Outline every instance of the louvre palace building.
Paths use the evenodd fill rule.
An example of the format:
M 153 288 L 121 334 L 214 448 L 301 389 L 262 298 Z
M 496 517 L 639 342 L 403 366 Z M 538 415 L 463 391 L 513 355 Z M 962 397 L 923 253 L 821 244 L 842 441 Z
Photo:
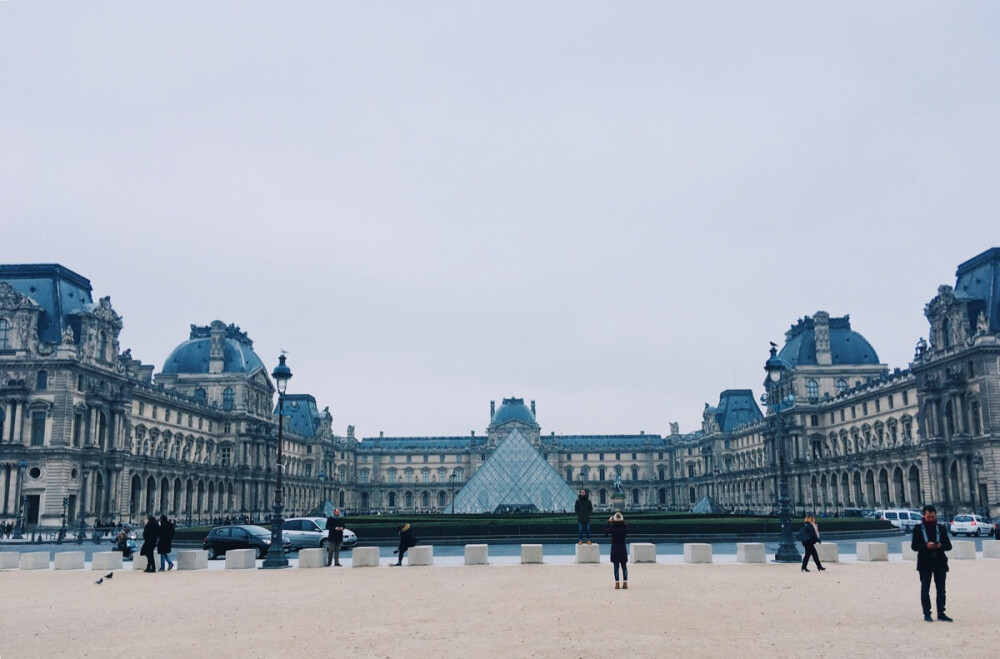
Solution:
M 329 501 L 351 512 L 489 512 L 508 510 L 571 510 L 576 490 L 586 489 L 600 508 L 623 496 L 625 508 L 687 510 L 707 496 L 729 511 L 774 513 L 779 466 L 787 470 L 794 509 L 832 514 L 848 508 L 916 507 L 931 502 L 946 514 L 975 509 L 1000 516 L 1000 248 L 993 248 L 959 265 L 955 285 L 941 285 L 925 307 L 929 336 L 917 340 L 913 360 L 906 368 L 890 368 L 848 318 L 819 311 L 792 324 L 774 357 L 784 366 L 782 378 L 770 387 L 786 405 L 779 412 L 761 405 L 750 389 L 721 391 L 717 404 L 704 407 L 701 428 L 684 434 L 672 423 L 667 434 L 547 435 L 537 421 L 536 402 L 511 397 L 490 405 L 485 433 L 434 437 L 356 437 L 352 425 L 341 436 L 333 431 L 331 413 L 308 394 L 285 395 L 282 471 L 286 514 L 303 514 Z M 267 516 L 274 498 L 278 428 L 276 389 L 246 330 L 219 320 L 192 327 L 159 367 L 139 361 L 118 344 L 124 321 L 107 296 L 94 300 L 90 280 L 60 265 L 0 265 L 0 521 L 22 517 L 28 530 L 97 523 L 133 521 L 150 512 L 198 522 L 232 515 Z

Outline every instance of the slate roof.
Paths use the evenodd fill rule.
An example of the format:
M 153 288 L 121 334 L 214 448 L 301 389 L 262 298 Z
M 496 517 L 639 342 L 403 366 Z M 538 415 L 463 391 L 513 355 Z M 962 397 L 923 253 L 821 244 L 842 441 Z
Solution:
M 317 435 L 323 418 L 318 408 L 315 398 L 309 394 L 286 394 L 284 398 L 284 427 L 289 430 L 303 437 L 313 437 Z M 276 403 L 274 413 L 278 413 L 278 407 Z
M 763 415 L 754 397 L 752 390 L 743 389 L 741 390 L 726 390 L 721 393 L 718 407 L 712 409 L 721 432 L 731 432 L 742 426 L 762 419 Z
M 994 247 L 960 264 L 957 269 L 955 291 L 956 295 L 980 300 L 981 304 L 970 309 L 970 320 L 972 331 L 975 332 L 979 312 L 983 311 L 989 320 L 991 332 L 1000 332 L 1000 248 Z
M 876 352 L 869 342 L 860 334 L 851 329 L 849 315 L 838 318 L 831 317 L 829 321 L 830 346 L 832 365 L 876 365 L 880 363 Z M 801 319 L 786 332 L 786 342 L 778 356 L 794 367 L 800 365 L 817 365 L 814 318 L 808 316 Z
M 177 346 L 166 359 L 162 370 L 163 374 L 207 374 L 209 370 L 209 361 L 211 346 L 211 339 L 207 334 L 207 327 L 192 326 L 190 339 Z M 264 368 L 262 361 L 252 348 L 252 341 L 235 326 L 229 325 L 223 347 L 223 373 L 252 373 L 258 368 Z
M 511 421 L 518 421 L 525 424 L 533 426 L 537 425 L 535 418 L 531 411 L 524 403 L 523 398 L 504 398 L 500 407 L 495 413 L 491 421 L 491 425 L 499 425 Z
M 26 264 L 24 265 L 0 265 L 0 280 L 6 281 L 18 292 L 30 298 L 43 308 L 43 312 L 39 320 L 38 335 L 39 340 L 45 343 L 60 343 L 62 333 L 69 325 L 67 316 L 75 312 L 87 311 L 93 303 L 91 283 L 88 279 L 58 264 Z

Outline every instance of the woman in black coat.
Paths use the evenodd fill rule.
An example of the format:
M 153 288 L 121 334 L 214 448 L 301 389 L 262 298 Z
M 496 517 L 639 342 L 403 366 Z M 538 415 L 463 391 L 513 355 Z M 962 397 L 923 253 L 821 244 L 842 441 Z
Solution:
M 175 530 L 173 525 L 165 515 L 161 515 L 159 522 L 159 532 L 157 544 L 157 551 L 160 556 L 160 571 L 165 571 L 165 564 L 167 564 L 166 570 L 173 570 L 174 564 L 169 555 L 172 550 L 172 540 Z
M 814 516 L 810 515 L 804 518 L 804 526 L 799 532 L 799 539 L 803 543 L 804 553 L 801 569 L 805 572 L 809 572 L 807 565 L 810 555 L 813 559 L 819 572 L 825 570 L 821 563 L 815 546 L 820 540 L 818 528 L 816 524 Z
M 143 530 L 143 543 L 139 554 L 147 558 L 147 566 L 144 572 L 156 572 L 154 553 L 157 543 L 159 535 L 159 527 L 156 518 L 151 515 L 148 518 Z
M 621 513 L 617 511 L 609 520 L 604 533 L 605 537 L 610 535 L 611 539 L 610 558 L 614 567 L 615 589 L 628 589 L 628 576 L 627 567 L 628 555 L 626 539 L 630 529 L 625 522 Z M 623 583 L 619 584 L 619 569 L 623 578 Z
M 398 554 L 397 563 L 389 565 L 401 566 L 404 555 L 408 549 L 416 545 L 418 541 L 413 531 L 408 523 L 397 526 L 397 530 L 400 536 L 399 546 L 393 553 Z

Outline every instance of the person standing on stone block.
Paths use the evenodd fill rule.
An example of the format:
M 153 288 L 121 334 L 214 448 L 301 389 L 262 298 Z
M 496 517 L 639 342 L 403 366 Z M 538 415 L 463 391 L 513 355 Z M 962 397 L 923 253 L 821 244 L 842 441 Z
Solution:
M 146 573 L 156 573 L 154 552 L 157 545 L 159 534 L 159 526 L 156 519 L 153 515 L 149 515 L 143 530 L 143 544 L 140 550 L 140 555 L 145 556 L 147 560 Z
M 174 569 L 174 563 L 170 558 L 170 554 L 172 550 L 172 541 L 175 531 L 174 525 L 171 522 L 165 515 L 161 515 L 159 521 L 159 534 L 157 544 L 157 550 L 160 556 L 160 572 Z M 168 565 L 165 570 L 165 564 Z
M 400 536 L 399 546 L 393 553 L 398 555 L 397 563 L 389 565 L 394 566 L 402 566 L 403 557 L 408 549 L 416 545 L 418 541 L 410 525 L 406 523 L 397 526 L 397 530 Z
M 945 614 L 946 598 L 946 577 L 949 570 L 946 552 L 952 549 L 946 526 L 937 522 L 935 506 L 925 505 L 922 510 L 923 522 L 914 528 L 911 545 L 911 549 L 917 553 L 917 570 L 920 576 L 921 586 L 921 601 L 925 622 L 933 622 L 931 615 L 930 586 L 933 579 L 936 590 L 937 621 L 952 622 L 952 619 Z
M 615 583 L 615 589 L 628 589 L 628 574 L 627 569 L 628 553 L 626 539 L 630 530 L 621 513 L 617 511 L 609 520 L 604 532 L 605 537 L 611 536 L 610 559 L 613 564 Z M 624 582 L 619 584 L 619 569 Z
M 342 514 L 339 508 L 335 508 L 332 516 L 327 518 L 326 529 L 328 531 L 327 548 L 327 566 L 342 566 L 339 562 L 340 549 L 341 549 L 345 524 Z
M 591 544 L 591 538 L 590 523 L 593 510 L 593 505 L 588 496 L 586 490 L 580 490 L 579 496 L 575 504 L 575 510 L 578 520 L 578 544 L 583 544 L 584 533 L 586 536 L 587 545 Z

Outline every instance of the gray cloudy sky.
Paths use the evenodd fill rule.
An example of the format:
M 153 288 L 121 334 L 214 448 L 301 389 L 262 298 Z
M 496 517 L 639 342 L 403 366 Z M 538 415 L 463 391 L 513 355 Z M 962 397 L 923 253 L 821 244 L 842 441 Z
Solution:
M 361 435 L 465 434 L 488 425 L 488 400 L 513 395 L 536 399 L 543 433 L 664 433 L 675 419 L 685 432 L 699 427 L 703 405 L 729 387 L 760 389 L 767 349 L 798 317 L 822 309 L 851 319 L 890 366 L 905 366 L 926 326 L 921 310 L 941 283 L 953 283 L 956 264 L 999 243 L 997 215 L 1000 138 L 1000 10 L 996 3 L 879 2 L 825 3 L 508 2 L 476 3 L 52 2 L 0 1 L 0 263 L 58 262 L 86 276 L 126 319 L 121 346 L 157 369 L 194 324 L 220 319 L 242 325 L 269 367 L 286 348 L 294 375 L 289 391 L 311 393 L 333 412 L 335 430 L 355 423 Z

